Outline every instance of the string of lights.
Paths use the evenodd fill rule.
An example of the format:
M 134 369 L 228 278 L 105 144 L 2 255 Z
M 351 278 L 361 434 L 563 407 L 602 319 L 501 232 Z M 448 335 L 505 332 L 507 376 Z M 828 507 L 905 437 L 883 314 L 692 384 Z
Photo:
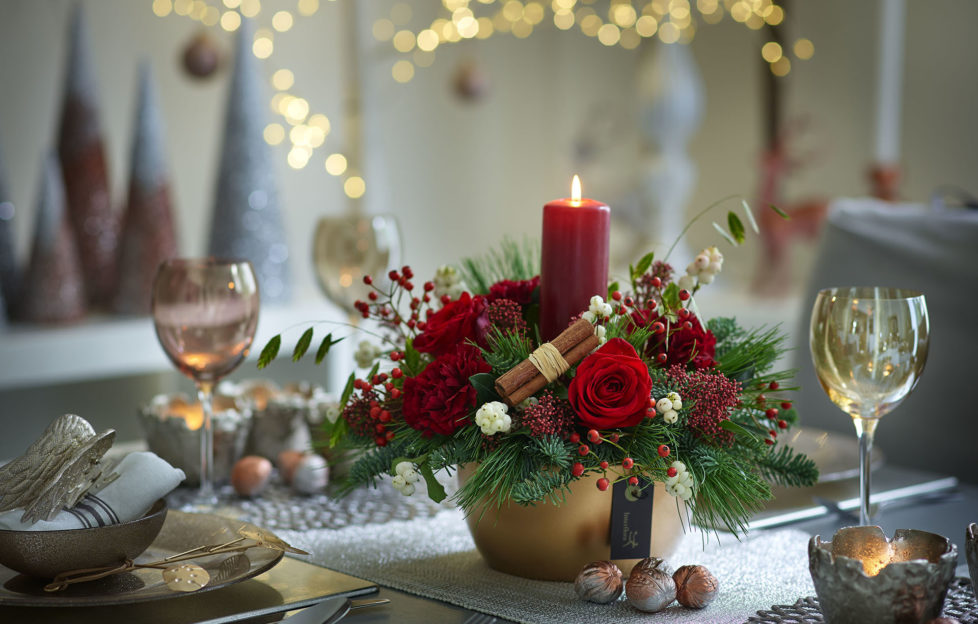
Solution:
M 418 31 L 411 28 L 415 11 L 407 1 L 393 3 L 387 16 L 372 23 L 372 34 L 377 41 L 391 45 L 397 56 L 391 67 L 392 78 L 399 83 L 411 82 L 417 69 L 432 66 L 437 48 L 467 40 L 484 40 L 500 34 L 525 39 L 550 22 L 560 31 L 576 30 L 608 47 L 637 48 L 643 40 L 657 38 L 664 43 L 690 43 L 700 23 L 717 24 L 728 18 L 754 31 L 781 24 L 785 18 L 784 9 L 771 0 L 552 0 L 548 3 L 537 0 L 442 0 L 433 20 Z M 259 0 L 221 0 L 220 4 L 204 0 L 152 0 L 152 11 L 158 16 L 179 15 L 232 33 L 240 27 L 242 18 L 254 19 L 270 14 L 268 25 L 255 30 L 252 51 L 258 59 L 269 60 L 275 52 L 275 36 L 291 30 L 297 18 L 313 16 L 319 10 L 320 0 L 295 0 L 295 10 L 270 10 Z M 289 140 L 288 165 L 295 169 L 305 169 L 318 149 L 324 147 L 332 125 L 323 112 L 312 112 L 309 101 L 295 93 L 295 72 L 282 66 L 271 74 L 271 84 L 275 92 L 270 101 L 272 111 L 282 119 L 264 127 L 264 140 L 274 146 Z M 782 77 L 790 72 L 793 60 L 808 60 L 814 55 L 814 44 L 807 38 L 798 38 L 789 51 L 776 41 L 764 42 L 759 52 L 775 76 Z M 343 177 L 344 193 L 353 199 L 363 196 L 367 186 L 345 154 L 335 150 L 324 157 L 324 168 L 330 175 Z

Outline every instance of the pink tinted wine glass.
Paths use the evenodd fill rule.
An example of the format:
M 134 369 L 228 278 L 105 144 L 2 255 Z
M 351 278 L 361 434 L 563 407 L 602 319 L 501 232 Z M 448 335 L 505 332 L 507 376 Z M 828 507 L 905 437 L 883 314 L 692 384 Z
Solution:
M 251 264 L 245 261 L 208 258 L 196 259 L 177 258 L 164 261 L 159 267 L 154 281 L 152 299 L 152 313 L 157 336 L 166 354 L 180 371 L 195 382 L 203 414 L 200 457 L 200 488 L 195 504 L 203 507 L 216 505 L 214 485 L 212 407 L 213 389 L 218 380 L 233 371 L 246 357 L 254 339 L 259 309 L 259 293 L 257 281 Z

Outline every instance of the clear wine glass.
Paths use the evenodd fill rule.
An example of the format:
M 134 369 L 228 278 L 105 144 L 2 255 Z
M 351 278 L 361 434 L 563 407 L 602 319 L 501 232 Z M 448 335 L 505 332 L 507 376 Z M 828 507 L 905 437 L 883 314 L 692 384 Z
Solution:
M 203 423 L 201 427 L 200 488 L 193 506 L 203 508 L 217 504 L 214 486 L 212 409 L 212 392 L 217 381 L 235 369 L 248 354 L 255 334 L 259 310 L 259 294 L 257 281 L 251 264 L 245 261 L 208 258 L 186 259 L 169 259 L 160 264 L 154 281 L 152 297 L 152 312 L 157 336 L 166 354 L 181 372 L 195 381 L 203 415 Z
M 329 299 L 344 309 L 355 319 L 354 302 L 358 299 L 365 300 L 370 289 L 362 283 L 362 276 L 369 274 L 378 279 L 378 283 L 385 279 L 388 267 L 396 266 L 400 259 L 400 235 L 397 221 L 392 215 L 362 215 L 353 214 L 336 217 L 323 217 L 318 221 L 313 242 L 313 256 L 317 279 Z
M 860 460 L 860 524 L 869 525 L 870 462 L 873 439 L 880 419 L 903 401 L 915 386 L 923 370 L 928 353 L 929 321 L 925 297 L 919 292 L 904 289 L 871 287 L 847 287 L 822 290 L 817 295 L 811 316 L 810 343 L 815 370 L 820 383 L 832 402 L 852 417 L 859 438 Z

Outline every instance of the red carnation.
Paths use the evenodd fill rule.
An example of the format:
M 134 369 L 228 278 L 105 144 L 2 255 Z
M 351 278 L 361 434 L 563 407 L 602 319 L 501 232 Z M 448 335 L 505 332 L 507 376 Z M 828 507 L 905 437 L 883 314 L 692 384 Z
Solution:
M 637 425 L 646 417 L 652 385 L 647 366 L 628 342 L 620 338 L 614 338 L 582 361 L 568 389 L 568 399 L 577 414 L 578 422 L 597 429 L 619 428 Z
M 414 341 L 414 347 L 417 351 L 431 354 L 437 357 L 454 351 L 455 346 L 469 340 L 473 340 L 481 346 L 485 346 L 485 337 L 489 323 L 486 313 L 487 305 L 484 296 L 471 297 L 468 292 L 463 292 L 459 299 L 446 305 L 440 310 L 427 318 L 425 329 Z
M 487 298 L 491 302 L 501 299 L 509 299 L 519 304 L 524 307 L 531 303 L 534 290 L 539 286 L 540 277 L 537 276 L 529 280 L 514 281 L 510 280 L 504 280 L 491 285 Z
M 664 334 L 651 336 L 646 344 L 645 355 L 654 361 L 658 354 L 665 353 L 667 357 L 666 362 L 660 365 L 667 367 L 677 364 L 685 366 L 690 365 L 696 369 L 704 369 L 715 365 L 715 354 L 716 338 L 711 332 L 703 327 L 695 315 L 691 314 L 682 323 L 672 323 L 662 316 L 656 316 L 653 310 L 635 310 L 630 316 L 637 327 L 649 327 L 658 321 L 669 326 L 668 339 Z M 691 326 L 687 329 L 684 323 L 688 321 Z
M 479 349 L 467 343 L 458 343 L 452 352 L 437 357 L 417 376 L 405 379 L 403 390 L 404 401 L 402 411 L 405 422 L 428 437 L 435 434 L 450 435 L 460 427 L 469 422 L 469 411 L 476 405 L 476 392 L 469 382 L 469 376 L 490 371 L 490 366 L 483 360 Z

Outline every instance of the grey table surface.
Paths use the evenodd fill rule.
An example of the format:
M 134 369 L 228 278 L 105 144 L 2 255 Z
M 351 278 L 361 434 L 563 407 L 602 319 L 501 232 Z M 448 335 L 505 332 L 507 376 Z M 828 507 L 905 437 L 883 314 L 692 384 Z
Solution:
M 904 499 L 883 506 L 874 518 L 874 523 L 879 524 L 889 536 L 897 528 L 911 528 L 929 531 L 946 536 L 959 546 L 959 564 L 966 565 L 961 545 L 968 522 L 978 522 L 978 485 L 960 484 L 955 488 L 937 495 Z M 353 612 L 343 620 L 344 624 L 382 624 L 393 623 L 416 624 L 438 622 L 448 624 L 464 624 L 475 612 L 442 602 L 423 598 L 387 588 L 381 588 L 378 597 L 391 599 L 390 605 Z M 855 524 L 850 517 L 831 513 L 809 520 L 783 525 L 829 539 L 837 529 Z M 924 482 L 936 479 L 940 475 L 885 466 L 874 473 L 874 481 L 881 488 L 896 487 L 905 482 Z M 854 496 L 858 485 L 858 478 L 842 483 L 831 483 L 811 489 L 811 494 L 805 493 L 812 506 L 817 506 L 813 496 L 837 496 L 838 500 Z M 766 609 L 772 605 L 759 604 L 757 609 Z M 496 619 L 501 624 L 509 620 Z

